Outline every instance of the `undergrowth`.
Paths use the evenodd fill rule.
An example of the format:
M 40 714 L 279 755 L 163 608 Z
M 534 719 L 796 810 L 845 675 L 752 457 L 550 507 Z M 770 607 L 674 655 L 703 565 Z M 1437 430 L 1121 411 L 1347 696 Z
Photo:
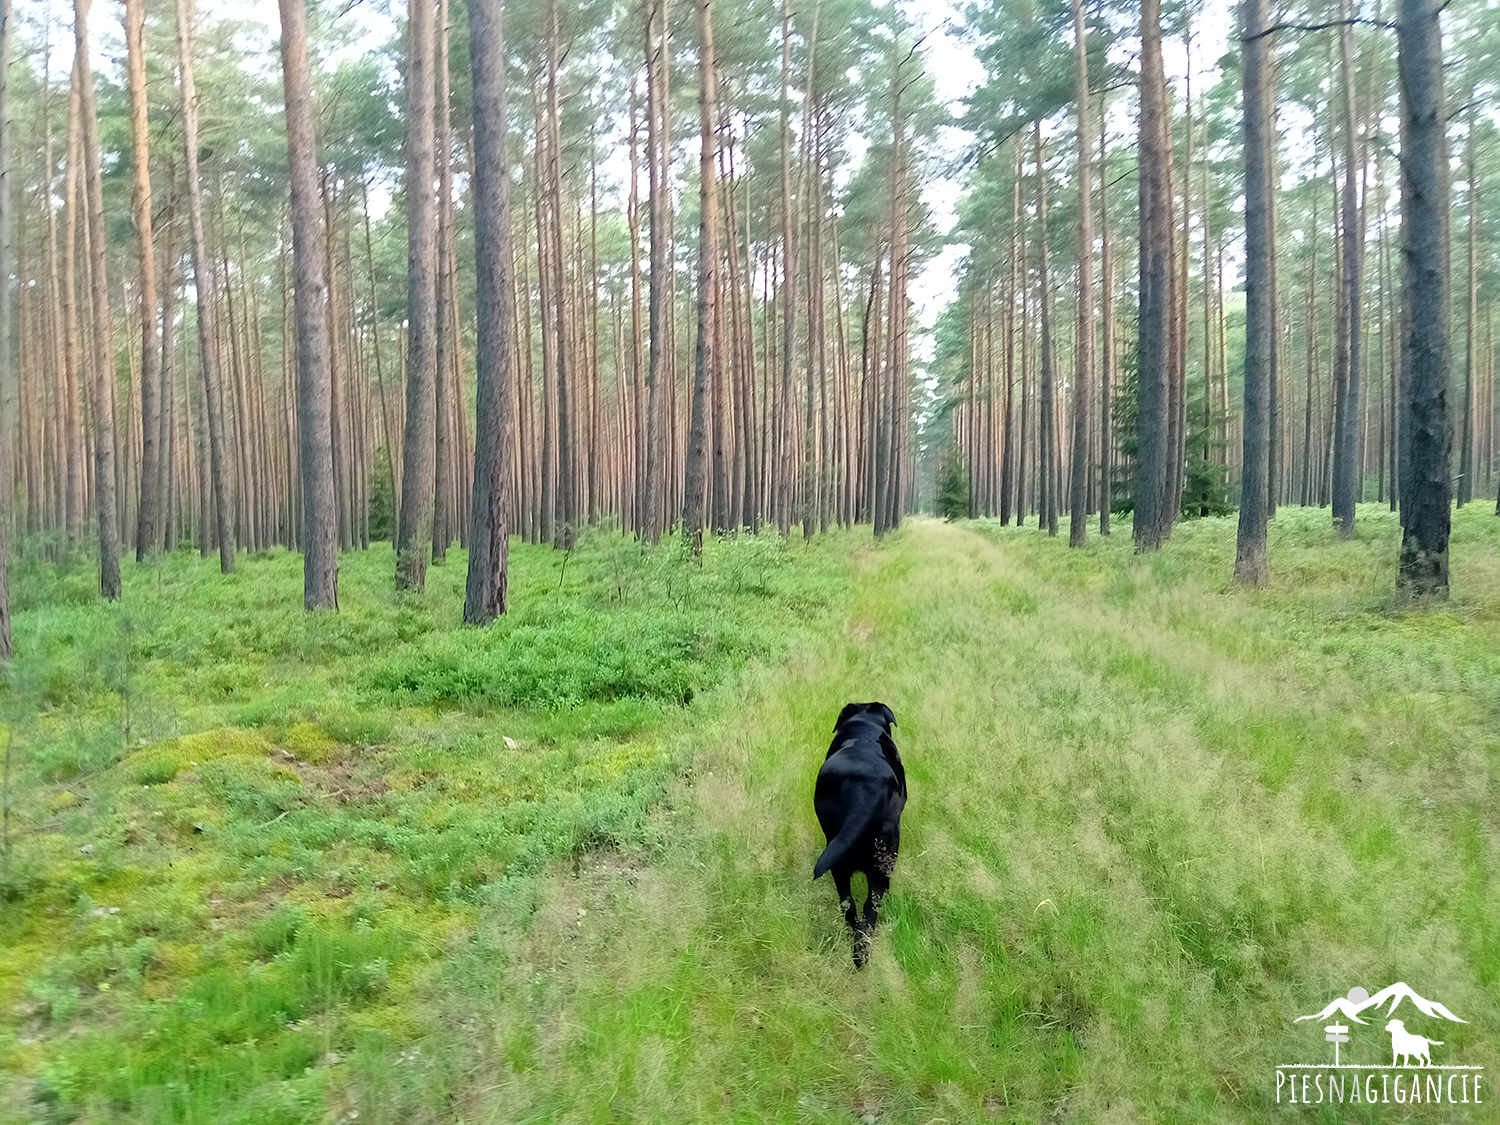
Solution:
M 670 780 L 687 761 L 667 732 L 713 702 L 747 661 L 775 659 L 847 599 L 847 549 L 841 537 L 807 546 L 754 535 L 708 544 L 700 564 L 676 538 L 644 554 L 636 542 L 596 530 L 569 557 L 544 547 L 513 546 L 510 614 L 484 631 L 460 626 L 465 554 L 430 569 L 425 594 L 396 594 L 389 547 L 341 557 L 339 613 L 302 613 L 300 557 L 280 551 L 241 556 L 235 576 L 185 552 L 126 570 L 125 598 L 116 606 L 97 601 L 87 559 L 61 565 L 24 557 L 13 573 L 17 658 L 4 704 L 14 763 L 11 835 L 0 872 L 0 1121 L 305 1122 L 325 1120 L 373 1050 L 383 1058 L 428 1034 L 436 1012 L 422 1001 L 425 983 L 447 955 L 467 945 L 487 904 L 523 898 L 550 862 L 589 851 L 655 846 Z
M 1469 1021 L 1456 1025 L 1405 1011 L 1446 1062 L 1488 1065 L 1500 1043 L 1500 837 L 1494 816 L 1500 686 L 1500 519 L 1477 505 L 1455 515 L 1450 601 L 1416 609 L 1395 597 L 1396 522 L 1381 506 L 1362 505 L 1354 540 L 1339 541 L 1326 510 L 1281 509 L 1272 524 L 1268 590 L 1233 587 L 1234 518 L 1180 522 L 1162 552 L 1136 556 L 1126 522 L 1077 551 L 1028 527 L 917 521 L 870 549 L 866 533 L 784 545 L 773 536 L 711 545 L 700 570 L 677 540 L 651 552 L 596 534 L 570 560 L 542 547 L 516 550 L 512 617 L 486 633 L 457 627 L 463 556 L 432 570 L 424 597 L 394 595 L 389 550 L 345 557 L 339 615 L 300 613 L 298 559 L 277 553 L 245 559 L 233 579 L 190 557 L 130 571 L 123 606 L 95 604 L 87 570 L 20 566 L 17 674 L 6 704 L 19 763 L 19 823 L 0 901 L 0 1119 L 33 1122 L 660 1122 L 1279 1121 L 1274 1066 L 1324 1049 L 1321 1026 L 1292 1022 L 1351 989 L 1405 981 Z M 856 972 L 833 889 L 808 877 L 822 840 L 808 798 L 840 703 L 876 697 L 893 706 L 910 788 L 900 860 L 866 969 Z M 1389 1040 L 1377 1026 L 1355 1028 L 1345 1059 L 1383 1061 Z M 1455 1120 L 1447 1106 L 1402 1106 L 1402 1120 Z M 1342 1107 L 1343 1120 L 1388 1121 L 1385 1105 Z
M 1320 1022 L 1293 1022 L 1351 990 L 1405 982 L 1469 1022 L 1451 1023 L 1402 1007 L 1408 1026 L 1440 1041 L 1441 1062 L 1489 1066 L 1500 1045 L 1500 840 L 1494 815 L 1500 661 L 1500 519 L 1477 505 L 1454 519 L 1451 600 L 1431 609 L 1395 601 L 1396 526 L 1387 512 L 1367 505 L 1355 541 L 1339 541 L 1326 511 L 1282 509 L 1271 528 L 1272 587 L 1258 592 L 1232 587 L 1235 520 L 1212 516 L 1178 525 L 1162 552 L 1137 557 L 1125 526 L 1078 551 L 1029 527 L 917 520 L 861 559 L 849 616 L 810 650 L 746 677 L 743 702 L 694 730 L 695 772 L 668 792 L 691 811 L 649 863 L 581 863 L 538 885 L 536 907 L 498 902 L 484 911 L 477 937 L 433 982 L 449 1016 L 420 1054 L 351 1090 L 362 1120 L 446 1119 L 433 1091 L 451 1093 L 463 1119 L 530 1122 L 709 1121 L 924 1125 L 935 1121 L 1261 1123 L 1301 1112 L 1276 1101 L 1276 1064 L 1333 1057 Z M 840 703 L 875 698 L 892 705 L 909 786 L 900 857 L 865 969 L 856 970 L 833 887 L 808 877 L 823 840 L 809 798 Z M 1310 1121 L 1483 1121 L 1489 1108 L 1386 1104 L 1307 1108 Z M 1353 1031 L 1345 1061 L 1389 1062 L 1383 1016 Z

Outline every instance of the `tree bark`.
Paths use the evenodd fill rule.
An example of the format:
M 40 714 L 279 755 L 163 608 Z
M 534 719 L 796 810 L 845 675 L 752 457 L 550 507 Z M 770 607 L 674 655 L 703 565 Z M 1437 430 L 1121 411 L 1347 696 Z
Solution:
M 629 159 L 630 170 L 626 214 L 630 243 L 630 365 L 631 409 L 628 413 L 631 423 L 626 462 L 630 469 L 631 490 L 628 497 L 629 525 L 640 534 L 646 533 L 644 521 L 647 455 L 646 395 L 642 351 L 643 321 L 641 309 L 641 293 L 638 128 L 636 87 L 632 78 L 630 102 Z
M 318 180 L 305 0 L 279 0 L 282 29 L 281 45 L 290 177 L 290 205 L 293 245 L 297 347 L 297 412 L 300 474 L 303 506 L 304 605 L 307 610 L 337 609 L 337 512 L 334 494 L 332 450 L 332 388 L 329 361 L 329 331 L 324 239 L 332 236 L 321 229 Z
M 137 535 L 137 560 L 142 561 L 158 550 L 161 539 L 160 521 L 163 487 L 160 434 L 162 397 L 155 256 L 153 239 L 146 67 L 144 44 L 145 0 L 126 0 L 124 21 L 127 51 L 127 68 L 133 148 L 132 212 L 139 242 L 140 310 L 142 329 L 141 395 L 142 449 Z
M 432 534 L 436 465 L 436 284 L 437 201 L 433 183 L 435 139 L 434 104 L 434 0 L 410 0 L 405 81 L 407 100 L 406 183 L 408 222 L 408 322 L 407 407 L 397 551 L 397 585 L 402 588 L 420 590 L 425 586 L 427 556 Z
M 1342 539 L 1354 537 L 1355 507 L 1363 479 L 1359 437 L 1360 369 L 1363 234 L 1359 220 L 1359 165 L 1354 86 L 1353 30 L 1348 21 L 1355 15 L 1352 0 L 1339 0 L 1342 25 L 1339 30 L 1342 85 L 1345 181 L 1341 199 L 1342 255 L 1342 313 L 1337 327 L 1334 382 L 1338 400 L 1335 407 L 1335 447 L 1333 457 L 1332 514 Z
M 117 481 L 112 330 L 109 311 L 101 161 L 93 77 L 89 56 L 87 20 L 90 0 L 75 0 L 75 43 L 79 78 L 81 135 L 85 180 L 86 239 L 88 250 L 93 338 L 92 370 L 96 509 L 99 525 L 101 594 L 108 600 L 118 599 L 122 593 L 119 563 L 120 527 L 116 488 Z
M 1271 191 L 1266 199 L 1269 263 L 1268 291 L 1270 336 L 1266 359 L 1269 438 L 1268 443 L 1268 518 L 1274 518 L 1282 491 L 1283 465 L 1283 434 L 1281 416 L 1281 363 L 1282 333 L 1276 243 L 1277 217 L 1275 192 Z M 1263 83 L 1269 156 L 1266 173 L 1269 184 L 1277 183 L 1279 166 L 1279 132 L 1276 125 L 1274 60 L 1268 60 Z M 1222 400 L 1224 404 L 1223 434 L 1227 459 L 1229 445 L 1228 394 L 1228 377 L 1226 364 Z M 1222 341 L 1224 319 L 1221 282 L 1220 311 L 1221 357 L 1226 350 Z M 1219 267 L 1222 272 L 1222 245 L 1220 246 Z
M 1468 136 L 1466 144 L 1466 175 L 1468 192 L 1466 301 L 1464 402 L 1460 441 L 1460 459 L 1457 496 L 1457 505 L 1462 507 L 1473 498 L 1475 435 L 1476 348 L 1477 340 L 1476 322 L 1478 318 L 1477 237 L 1480 220 L 1479 195 L 1475 146 L 1475 96 L 1471 90 L 1468 119 Z
M 1140 275 L 1138 358 L 1138 449 L 1135 468 L 1133 530 L 1138 552 L 1159 550 L 1173 519 L 1169 497 L 1171 445 L 1168 413 L 1171 351 L 1173 223 L 1170 178 L 1171 145 L 1168 127 L 1164 68 L 1161 52 L 1160 0 L 1141 0 L 1141 106 L 1139 147 Z
M 816 410 L 815 357 L 824 350 L 817 304 L 823 282 L 818 269 L 820 254 L 810 217 L 803 250 L 808 281 L 806 344 L 803 360 L 805 369 L 804 413 L 802 431 L 803 443 L 801 467 L 801 513 L 804 541 L 812 538 L 818 517 L 820 480 L 818 456 L 818 434 Z M 810 214 L 816 206 L 818 180 L 821 175 L 821 158 L 816 139 L 817 98 L 815 88 L 817 38 L 821 5 L 815 2 L 810 36 L 806 39 L 804 65 L 806 73 L 803 102 L 800 174 L 798 201 Z
M 1093 261 L 1094 247 L 1089 89 L 1085 19 L 1082 0 L 1072 0 L 1075 44 L 1075 94 L 1077 123 L 1078 237 L 1078 323 L 1075 350 L 1075 382 L 1073 394 L 1073 427 L 1070 508 L 1070 547 L 1082 547 L 1086 539 L 1088 485 L 1090 473 L 1091 398 L 1093 393 L 1095 324 L 1093 286 Z
M 658 57 L 657 22 L 661 15 L 657 0 L 645 0 L 647 95 L 647 142 L 650 226 L 649 313 L 649 359 L 647 369 L 647 407 L 644 508 L 641 521 L 645 542 L 655 545 L 661 534 L 664 463 L 664 368 L 667 362 L 666 318 L 664 304 L 671 298 L 667 280 L 668 218 L 667 185 L 669 149 L 664 145 L 663 120 L 667 112 L 662 89 L 663 60 Z
M 1403 350 L 1403 435 L 1408 435 L 1401 484 L 1401 517 L 1403 533 L 1397 585 L 1419 599 L 1446 599 L 1449 590 L 1448 545 L 1451 522 L 1451 434 L 1447 402 L 1450 357 L 1447 268 L 1450 196 L 1443 88 L 1443 63 L 1440 15 L 1445 0 L 1402 0 L 1397 24 L 1400 80 L 1403 91 L 1402 197 L 1407 266 L 1403 278 L 1403 307 L 1409 309 Z
M 57 239 L 57 210 L 52 204 L 54 169 L 51 128 L 49 123 L 50 85 L 43 87 L 42 120 L 44 135 L 44 182 L 47 194 L 46 213 L 47 300 L 52 312 L 53 362 L 58 377 L 54 391 L 55 438 L 59 448 L 54 460 L 57 477 L 58 514 L 63 526 L 66 548 L 75 547 L 81 535 L 83 501 L 82 430 L 78 396 L 75 279 L 72 267 L 75 254 L 76 180 L 77 86 L 75 65 L 68 100 L 64 201 L 66 258 L 69 268 L 65 275 L 60 269 Z
M 1055 417 L 1055 388 L 1053 344 L 1051 334 L 1050 254 L 1047 242 L 1047 185 L 1040 125 L 1038 121 L 1034 131 L 1034 154 L 1037 178 L 1039 261 L 1039 289 L 1040 345 L 1038 394 L 1039 400 L 1039 447 L 1041 462 L 1038 479 L 1039 491 L 1039 526 L 1050 536 L 1056 536 L 1058 528 L 1057 466 L 1058 458 Z
M 1106 119 L 1101 107 L 1100 120 L 1100 188 L 1102 300 L 1102 362 L 1100 366 L 1100 466 L 1099 532 L 1101 536 L 1109 536 L 1112 511 L 1113 481 L 1113 429 L 1112 398 L 1114 385 L 1115 345 L 1114 265 L 1111 250 L 1107 201 L 1108 197 L 1109 173 L 1106 149 Z
M 12 266 L 12 215 L 10 163 L 10 126 L 11 98 L 9 82 L 10 43 L 12 32 L 12 0 L 0 0 L 0 661 L 9 662 L 13 655 L 12 623 L 9 593 L 8 563 L 12 499 L 11 456 L 9 406 L 13 369 L 11 358 L 11 322 L 13 306 L 13 292 L 9 279 Z
M 548 241 L 552 299 L 550 314 L 553 326 L 554 358 L 556 465 L 554 546 L 567 550 L 573 547 L 578 511 L 577 457 L 575 453 L 573 387 L 576 369 L 573 338 L 568 318 L 568 286 L 564 255 L 560 117 L 558 73 L 561 62 L 559 15 L 556 0 L 552 0 L 550 25 L 547 40 L 547 160 L 542 170 L 545 182 L 538 190 L 545 193 L 549 220 L 546 230 L 538 233 Z M 662 72 L 664 83 L 669 70 L 664 65 Z M 664 115 L 670 104 L 663 98 Z M 664 148 L 670 153 L 670 143 L 665 141 Z
M 178 472 L 178 445 L 177 394 L 174 367 L 174 321 L 179 253 L 175 169 L 169 160 L 167 183 L 168 191 L 163 279 L 160 296 L 162 315 L 160 374 L 162 423 L 159 450 L 162 477 L 161 548 L 167 551 L 176 551 L 179 542 L 186 475 Z
M 397 467 L 400 460 L 400 450 L 397 445 L 398 429 L 392 416 L 384 379 L 380 337 L 379 305 L 376 284 L 367 185 L 362 182 L 362 205 L 366 266 L 368 275 L 371 324 L 370 330 L 378 393 L 380 400 L 382 428 L 386 443 L 387 465 L 394 506 L 399 510 L 400 500 L 399 478 Z M 393 528 L 393 546 L 395 537 Z
M 1009 266 L 1005 305 L 1005 347 L 1004 366 L 1005 378 L 1004 411 L 1001 437 L 1002 441 L 999 516 L 1002 525 L 1009 525 L 1014 504 L 1019 508 L 1016 483 L 1019 461 L 1016 445 L 1015 393 L 1016 331 L 1015 301 L 1018 285 L 1024 288 L 1025 280 L 1018 267 L 1022 257 L 1022 225 L 1020 164 L 1018 155 L 1013 165 L 1011 226 L 1009 238 Z M 1020 428 L 1024 434 L 1024 416 Z
M 198 162 L 198 111 L 194 78 L 192 31 L 194 14 L 191 0 L 177 0 L 178 30 L 187 182 L 192 240 L 192 255 L 202 379 L 209 444 L 209 462 L 221 571 L 225 574 L 235 573 L 234 491 L 229 477 L 227 444 L 218 352 L 216 276 L 205 233 L 201 185 Z
M 464 621 L 483 626 L 506 612 L 511 448 L 513 306 L 510 300 L 512 259 L 506 154 L 506 111 L 502 0 L 468 0 L 473 98 L 473 155 L 477 330 L 476 445 Z
M 789 0 L 782 0 L 781 96 L 780 101 L 780 206 L 783 279 L 781 289 L 781 356 L 780 409 L 778 423 L 779 448 L 776 469 L 778 483 L 776 516 L 780 534 L 785 538 L 790 532 L 794 494 L 792 484 L 793 472 L 792 449 L 796 409 L 793 394 L 793 362 L 795 346 L 797 280 L 795 230 L 792 214 L 793 203 L 790 164 L 791 135 L 789 89 L 790 57 L 790 15 Z
M 684 495 L 683 529 L 691 538 L 694 554 L 701 554 L 707 495 L 707 471 L 705 441 L 707 400 L 711 385 L 717 384 L 719 359 L 715 338 L 719 264 L 717 183 L 715 173 L 715 124 L 717 117 L 714 101 L 716 78 L 713 38 L 711 0 L 694 0 L 698 37 L 700 154 L 700 204 L 697 333 L 690 429 Z M 722 442 L 722 434 L 714 434 L 716 450 Z
M 454 390 L 451 372 L 455 340 L 452 328 L 454 313 L 449 277 L 454 253 L 452 170 L 453 157 L 449 57 L 449 1 L 438 0 L 436 36 L 436 165 L 434 173 L 438 183 L 437 220 L 437 270 L 435 282 L 435 406 L 434 451 L 435 480 L 431 546 L 433 563 L 444 562 L 457 520 L 453 505 L 454 471 Z
M 339 327 L 343 322 L 342 312 L 344 308 L 335 259 L 336 214 L 334 204 L 334 173 L 325 167 L 319 176 L 324 229 L 327 233 L 321 243 L 323 251 L 323 276 L 326 289 L 326 363 L 329 370 L 330 404 L 330 444 L 335 502 L 337 543 L 340 550 L 352 550 L 354 543 L 354 525 L 351 445 L 344 387 L 345 378 L 344 355 L 349 349 L 347 341 L 341 341 Z
M 1274 296 L 1271 287 L 1272 232 L 1269 199 L 1272 187 L 1269 171 L 1269 137 L 1266 125 L 1266 0 L 1243 0 L 1243 32 L 1242 48 L 1246 224 L 1247 333 L 1245 353 L 1242 486 L 1234 580 L 1260 588 L 1268 583 L 1267 530 L 1269 499 L 1270 448 L 1268 386 L 1269 351 L 1273 346 L 1271 313 Z

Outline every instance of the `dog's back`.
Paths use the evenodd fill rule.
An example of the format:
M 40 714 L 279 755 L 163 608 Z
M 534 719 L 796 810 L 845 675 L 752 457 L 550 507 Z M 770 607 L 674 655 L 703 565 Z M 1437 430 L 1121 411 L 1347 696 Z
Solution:
M 815 864 L 814 879 L 831 871 L 847 924 L 855 935 L 854 962 L 857 968 L 865 964 L 881 901 L 888 889 L 899 849 L 900 819 L 907 797 L 906 777 L 902 761 L 889 731 L 896 723 L 890 708 L 880 702 L 845 705 L 836 723 L 834 737 L 817 778 L 814 797 L 815 812 L 829 842 Z M 867 876 L 868 894 L 862 919 L 856 911 L 850 877 L 860 870 Z
M 841 713 L 830 748 L 818 776 L 814 796 L 815 812 L 829 842 L 815 864 L 814 879 L 833 868 L 846 872 L 877 870 L 888 878 L 899 848 L 899 820 L 908 795 L 904 767 L 888 728 L 895 722 L 889 708 L 882 704 L 851 704 Z

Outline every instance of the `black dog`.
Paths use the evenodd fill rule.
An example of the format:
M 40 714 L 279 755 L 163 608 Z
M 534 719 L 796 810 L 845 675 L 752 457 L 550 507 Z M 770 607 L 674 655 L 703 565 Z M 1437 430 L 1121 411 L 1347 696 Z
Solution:
M 900 819 L 908 794 L 903 764 L 889 730 L 897 724 L 892 710 L 881 702 L 846 704 L 837 719 L 833 741 L 816 780 L 814 808 L 828 841 L 814 868 L 814 880 L 831 869 L 848 926 L 855 933 L 854 963 L 861 968 L 867 958 L 870 935 L 876 924 L 879 904 L 888 890 L 899 848 Z M 868 896 L 862 921 L 856 911 L 849 882 L 855 871 L 863 871 L 867 876 Z

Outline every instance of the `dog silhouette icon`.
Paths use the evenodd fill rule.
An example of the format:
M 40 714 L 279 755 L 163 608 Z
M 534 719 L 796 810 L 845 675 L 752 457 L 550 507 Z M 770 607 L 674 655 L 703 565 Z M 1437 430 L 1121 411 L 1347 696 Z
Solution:
M 1405 1060 L 1401 1065 L 1412 1066 L 1419 1065 L 1432 1066 L 1429 1048 L 1433 1045 L 1443 1045 L 1443 1041 L 1432 1040 L 1406 1031 L 1403 1020 L 1399 1019 L 1391 1019 L 1384 1027 L 1391 1033 L 1393 1056 L 1392 1067 L 1398 1066 L 1398 1059 Z

